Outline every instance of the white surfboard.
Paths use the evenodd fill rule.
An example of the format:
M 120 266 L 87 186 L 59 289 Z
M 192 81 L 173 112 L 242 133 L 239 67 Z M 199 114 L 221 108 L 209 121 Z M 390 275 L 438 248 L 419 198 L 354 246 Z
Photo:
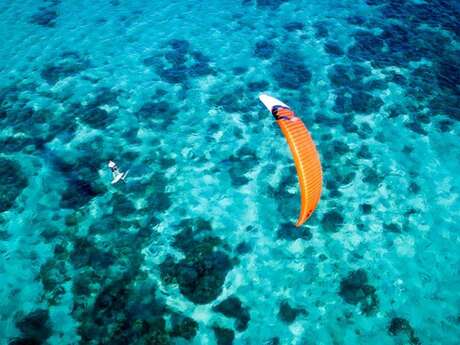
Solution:
M 259 94 L 259 99 L 266 107 L 270 112 L 272 111 L 273 107 L 277 105 L 282 106 L 289 108 L 291 108 L 290 107 L 281 101 L 271 96 L 265 94 L 261 94 L 260 96 Z
M 124 180 L 125 178 L 128 174 L 129 170 L 124 173 L 120 173 L 113 179 L 111 183 L 114 184 L 115 184 L 121 180 Z

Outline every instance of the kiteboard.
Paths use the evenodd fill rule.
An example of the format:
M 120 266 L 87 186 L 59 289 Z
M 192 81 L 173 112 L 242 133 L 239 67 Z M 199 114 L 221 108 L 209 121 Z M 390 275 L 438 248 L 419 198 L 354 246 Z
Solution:
M 121 180 L 123 180 L 123 182 L 125 178 L 128 174 L 129 170 L 127 170 L 127 171 L 123 173 L 119 173 L 116 175 L 114 177 L 111 183 L 111 184 L 115 184 Z

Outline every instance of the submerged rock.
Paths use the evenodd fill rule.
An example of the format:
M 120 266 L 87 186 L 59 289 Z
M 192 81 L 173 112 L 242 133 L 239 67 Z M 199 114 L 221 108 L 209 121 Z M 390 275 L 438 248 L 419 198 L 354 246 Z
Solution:
M 99 129 L 104 129 L 114 121 L 115 117 L 114 115 L 108 112 L 105 109 L 88 107 L 82 111 L 79 115 L 82 122 L 94 128 Z
M 282 223 L 278 228 L 276 234 L 279 239 L 293 240 L 301 239 L 309 241 L 312 237 L 312 234 L 310 230 L 305 227 L 299 227 L 301 228 L 295 227 L 294 223 Z
M 333 210 L 326 213 L 325 213 L 321 221 L 321 225 L 324 230 L 328 232 L 337 232 L 343 224 L 344 223 L 344 219 L 342 215 L 338 212 Z
M 278 316 L 280 320 L 288 324 L 290 324 L 295 321 L 295 320 L 299 314 L 307 314 L 307 313 L 304 309 L 300 308 L 294 308 L 290 306 L 288 301 L 287 300 L 283 300 L 280 305 L 279 308 Z
M 409 321 L 403 318 L 398 317 L 394 317 L 391 321 L 388 327 L 388 331 L 390 335 L 395 336 L 402 335 L 406 335 L 409 339 L 410 343 L 413 345 L 420 345 L 421 343 L 418 337 L 416 337 L 415 332 L 409 322 Z
M 21 331 L 25 338 L 30 339 L 38 343 L 46 341 L 52 334 L 51 323 L 48 310 L 41 309 L 37 309 L 27 315 L 16 322 L 16 327 Z
M 26 338 L 14 338 L 14 339 L 9 341 L 8 344 L 9 345 L 42 345 L 42 342 L 36 339 L 32 338 L 28 338 L 24 337 Z
M 283 24 L 283 28 L 289 32 L 298 31 L 303 30 L 305 25 L 303 23 L 299 22 L 291 22 L 284 25 Z
M 40 73 L 41 77 L 45 80 L 51 85 L 56 84 L 60 80 L 72 76 L 74 76 L 89 68 L 91 63 L 88 60 L 81 57 L 77 53 L 69 55 L 61 55 L 61 59 L 56 62 L 49 64 L 45 65 L 44 69 Z
M 235 296 L 230 296 L 219 304 L 213 307 L 213 311 L 219 312 L 228 317 L 236 318 L 236 329 L 241 332 L 247 329 L 248 323 L 250 319 L 250 314 L 249 316 L 248 308 L 244 307 L 239 299 Z
M 235 251 L 237 254 L 242 255 L 249 253 L 251 250 L 252 249 L 250 244 L 247 242 L 245 242 L 243 241 L 236 246 Z M 0 234 L 0 241 L 1 239 L 1 232 Z
M 198 326 L 197 322 L 191 318 L 182 316 L 174 313 L 171 319 L 172 327 L 170 334 L 173 337 L 181 337 L 187 340 L 192 340 L 195 336 L 197 332 Z
M 15 161 L 10 159 L 4 158 L 0 158 L 0 212 L 4 212 L 12 207 L 16 199 L 27 186 L 28 182 L 26 177 L 23 173 L 20 165 Z
M 214 326 L 213 329 L 216 338 L 217 344 L 218 345 L 231 345 L 233 344 L 234 336 L 234 331 L 230 329 Z
M 283 88 L 294 89 L 299 89 L 307 85 L 310 81 L 312 77 L 311 73 L 307 67 L 303 62 L 303 58 L 298 52 L 292 51 L 288 54 L 282 55 L 274 64 L 273 75 L 279 86 Z
M 73 250 L 70 255 L 70 259 L 73 265 L 77 268 L 82 268 L 87 266 L 92 267 L 95 269 L 106 269 L 112 265 L 116 260 L 116 256 L 109 251 L 103 251 L 96 247 L 94 243 L 93 243 L 85 237 L 83 237 L 74 239 Z
M 172 257 L 168 256 L 160 266 L 161 278 L 166 283 L 177 282 L 183 295 L 196 304 L 203 304 L 210 303 L 220 295 L 226 275 L 232 267 L 232 263 L 227 254 L 218 248 L 223 243 L 220 239 L 213 236 L 209 236 L 208 232 L 211 228 L 208 221 L 201 219 L 183 221 L 178 225 L 183 229 L 175 237 L 173 245 L 185 254 L 185 258 L 176 263 Z
M 58 15 L 55 7 L 53 6 L 49 6 L 51 7 L 43 7 L 29 19 L 32 24 L 36 24 L 45 27 L 52 28 L 55 26 Z
M 324 44 L 324 48 L 326 52 L 327 53 L 334 56 L 343 56 L 344 54 L 344 52 L 342 48 L 336 42 L 332 41 L 328 41 Z
M 119 345 L 128 344 L 149 344 L 166 345 L 171 343 L 163 316 L 165 310 L 164 305 L 156 299 L 154 286 L 141 280 L 136 280 L 135 275 L 138 267 L 133 267 L 133 271 L 113 280 L 108 279 L 99 281 L 99 285 L 94 286 L 94 276 L 88 275 L 87 280 L 83 279 L 80 285 L 92 284 L 92 290 L 96 289 L 96 298 L 88 299 L 88 290 L 83 290 L 84 294 L 79 296 L 75 296 L 76 301 L 74 307 L 73 316 L 79 320 L 78 332 L 82 344 L 91 344 L 95 338 L 99 343 Z
M 274 338 L 271 338 L 267 341 L 263 344 L 266 345 L 280 345 L 280 341 L 279 337 L 272 337 Z
M 257 6 L 261 8 L 267 8 L 273 10 L 279 9 L 277 8 L 282 5 L 284 3 L 289 1 L 287 0 L 257 0 Z
M 358 269 L 358 270 L 350 272 L 348 276 L 341 281 L 340 286 L 339 294 L 344 300 L 347 303 L 355 305 L 360 304 L 361 310 L 364 314 L 369 315 L 374 312 L 375 312 L 378 306 L 378 299 L 375 288 L 368 284 L 368 278 L 366 272 L 362 269 Z
M 373 96 L 368 93 L 363 91 L 359 91 L 352 94 L 351 100 L 351 104 L 353 109 L 356 113 L 362 113 L 366 114 L 378 111 L 383 104 L 383 101 L 378 97 Z
M 178 84 L 187 85 L 190 78 L 200 77 L 215 74 L 215 70 L 211 67 L 209 58 L 201 52 L 196 50 L 190 51 L 190 44 L 188 41 L 181 39 L 174 39 L 169 41 L 169 49 L 162 55 L 157 55 L 144 59 L 144 64 L 154 67 L 158 75 L 166 82 L 173 84 Z
M 328 23 L 323 21 L 321 21 L 314 23 L 313 26 L 315 29 L 315 37 L 319 39 L 321 38 L 325 38 L 329 36 L 328 25 Z
M 82 179 L 77 178 L 75 179 L 69 179 L 67 189 L 63 192 L 60 204 L 62 208 L 66 208 L 77 209 L 84 206 L 89 202 L 95 197 L 103 193 L 103 187 L 96 183 L 87 181 Z
M 200 253 L 196 256 L 188 256 L 177 264 L 177 280 L 181 293 L 190 300 L 197 304 L 206 304 L 211 302 L 219 296 L 222 291 L 223 284 L 226 276 L 231 267 L 231 263 L 227 255 L 220 251 L 210 252 L 202 252 L 197 248 Z
M 372 211 L 372 204 L 365 203 L 360 205 L 360 208 L 363 214 L 367 215 L 371 213 Z
M 174 122 L 177 117 L 179 110 L 171 104 L 165 101 L 160 100 L 155 102 L 148 102 L 143 105 L 139 110 L 136 115 L 140 121 L 144 121 L 160 127 L 160 129 L 165 129 Z
M 232 183 L 236 188 L 249 182 L 249 179 L 244 175 L 254 168 L 259 162 L 256 152 L 251 149 L 247 147 L 242 147 L 237 151 L 235 155 L 230 156 L 224 163 L 228 164 L 230 165 L 229 172 L 231 179 Z

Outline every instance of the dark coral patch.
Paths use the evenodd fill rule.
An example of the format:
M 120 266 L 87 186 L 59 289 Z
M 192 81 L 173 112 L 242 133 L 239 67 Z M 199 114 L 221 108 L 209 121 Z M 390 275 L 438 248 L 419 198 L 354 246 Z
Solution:
M 334 155 L 340 156 L 344 155 L 350 151 L 350 149 L 348 145 L 344 142 L 339 140 L 334 140 L 330 145 L 330 149 L 336 154 Z
M 81 110 L 83 110 L 80 114 L 80 118 L 82 122 L 92 127 L 92 128 L 101 129 L 105 128 L 113 122 L 115 118 L 114 115 L 101 108 L 86 107 Z
M 310 230 L 304 227 L 299 228 L 294 225 L 291 223 L 282 223 L 278 228 L 276 233 L 277 237 L 281 239 L 292 240 L 302 239 L 305 240 L 309 240 L 312 238 L 312 234 Z
M 384 46 L 383 40 L 379 37 L 368 31 L 359 30 L 353 35 L 355 42 L 353 46 L 348 49 L 347 53 L 350 58 L 356 61 L 376 61 L 382 64 L 386 64 L 390 63 L 386 55 L 382 54 L 382 50 Z
M 385 231 L 395 233 L 402 233 L 401 228 L 398 224 L 392 223 L 387 223 L 389 224 L 384 224 L 383 226 L 385 230 Z
M 278 337 L 275 337 L 271 338 L 263 344 L 266 345 L 278 345 L 282 344 L 280 342 L 280 338 Z
M 269 9 L 274 10 L 278 9 L 283 3 L 288 2 L 288 0 L 257 0 L 257 6 L 261 8 L 265 8 Z
M 275 51 L 275 47 L 274 44 L 268 41 L 265 40 L 263 41 L 256 42 L 255 50 L 254 51 L 254 55 L 259 58 L 264 60 L 269 59 L 272 57 Z
M 333 210 L 326 212 L 321 220 L 321 225 L 324 230 L 328 232 L 335 232 L 339 231 L 344 222 L 344 218 L 343 217 L 339 212 Z
M 456 57 L 450 57 L 448 56 L 440 59 L 437 65 L 437 77 L 438 83 L 441 88 L 445 90 L 454 92 L 458 95 L 460 95 L 460 65 L 459 61 L 460 57 L 460 53 L 458 53 Z
M 383 104 L 383 102 L 380 98 L 363 91 L 359 91 L 352 94 L 351 103 L 353 110 L 357 113 L 362 113 L 369 114 L 367 113 L 377 112 Z
M 247 147 L 241 147 L 236 153 L 236 154 L 231 156 L 227 159 L 221 162 L 228 166 L 229 166 L 229 172 L 231 179 L 233 185 L 237 187 L 245 184 L 249 182 L 249 179 L 245 175 L 258 164 L 258 158 L 255 152 L 251 149 Z
M 220 251 L 210 252 L 207 250 L 203 250 L 199 247 L 206 246 L 205 240 L 196 244 L 196 256 L 189 255 L 177 264 L 177 281 L 179 285 L 181 293 L 194 303 L 199 304 L 205 304 L 211 302 L 220 295 L 225 278 L 228 272 L 231 268 L 231 263 L 227 255 Z
M 174 84 L 185 83 L 188 79 L 188 70 L 185 65 L 174 66 L 176 67 L 158 69 L 157 72 L 163 80 L 169 83 Z
M 291 307 L 288 301 L 287 300 L 283 300 L 280 304 L 279 309 L 278 316 L 280 320 L 288 324 L 290 324 L 295 321 L 298 315 L 307 313 L 304 309 Z
M 336 113 L 344 114 L 345 113 L 349 113 L 353 111 L 351 104 L 351 99 L 349 95 L 345 95 L 340 93 L 336 95 L 336 97 L 333 109 Z M 348 129 L 347 132 L 351 132 Z
M 11 236 L 11 234 L 6 230 L 0 230 L 0 241 L 7 241 Z M 1 221 L 0 223 L 1 225 Z
M 415 334 L 415 332 L 409 322 L 409 321 L 403 318 L 397 317 L 393 317 L 388 327 L 388 333 L 393 336 L 404 335 L 408 338 L 410 344 L 415 345 L 419 345 L 422 343 L 419 339 Z
M 242 112 L 246 109 L 247 105 L 243 100 L 244 98 L 244 88 L 238 88 L 229 93 L 223 94 L 216 99 L 215 104 L 220 107 L 222 107 L 224 111 L 231 113 Z
M 323 124 L 326 126 L 330 126 L 330 127 L 338 125 L 340 123 L 340 119 L 332 117 L 332 114 L 330 113 L 326 114 L 320 113 L 316 113 L 315 116 L 315 121 L 319 123 Z M 325 141 L 330 140 L 330 138 L 326 138 L 328 137 L 324 138 Z
M 303 30 L 305 26 L 303 23 L 299 22 L 291 22 L 284 25 L 283 24 L 283 28 L 289 32 L 299 31 Z
M 56 305 L 61 301 L 62 295 L 66 292 L 63 286 L 70 278 L 66 271 L 65 261 L 68 256 L 66 243 L 62 242 L 55 245 L 54 252 L 54 258 L 50 259 L 40 267 L 39 277 L 43 285 L 44 290 L 43 297 L 47 300 L 49 305 Z
M 88 181 L 83 179 L 77 178 L 69 178 L 66 190 L 62 194 L 61 200 L 60 204 L 62 208 L 66 208 L 77 209 L 84 206 L 89 202 L 95 197 L 103 193 L 103 189 L 101 185 L 92 181 Z
M 4 212 L 13 206 L 16 199 L 21 193 L 23 189 L 27 187 L 28 183 L 26 176 L 24 175 L 20 166 L 16 161 L 4 158 L 0 158 L 0 212 Z
M 162 129 L 166 129 L 170 125 L 172 124 L 177 117 L 179 110 L 175 107 L 169 103 L 165 101 L 157 101 L 155 102 L 149 102 L 144 104 L 137 113 L 137 116 L 140 121 L 142 121 L 153 124 L 154 126 L 158 126 Z
M 187 40 L 181 39 L 173 39 L 169 41 L 169 46 L 176 52 L 182 55 L 183 55 L 187 54 L 190 48 L 190 44 Z
M 116 90 L 106 87 L 101 87 L 95 90 L 95 96 L 88 102 L 88 106 L 97 107 L 99 107 L 105 105 L 116 105 L 117 103 L 117 99 L 120 94 L 120 91 Z
M 411 122 L 403 124 L 412 131 L 412 132 L 423 135 L 427 135 L 428 134 L 426 130 L 424 129 L 420 123 L 416 122 Z
M 52 334 L 51 323 L 48 310 L 38 309 L 16 321 L 16 326 L 22 333 L 25 338 L 31 339 L 36 342 L 41 343 L 47 340 Z
M 234 331 L 230 329 L 214 326 L 213 329 L 216 338 L 217 344 L 218 345 L 231 345 L 233 344 L 234 336 Z
M 324 38 L 328 37 L 329 33 L 328 28 L 328 24 L 325 22 L 321 21 L 313 24 L 313 26 L 315 30 L 315 37 L 318 38 Z
M 366 18 L 362 16 L 357 15 L 353 15 L 346 18 L 346 19 L 349 24 L 361 26 L 362 25 L 366 22 Z
M 136 209 L 134 205 L 129 198 L 127 198 L 124 194 L 120 193 L 115 193 L 117 194 L 114 194 L 111 200 L 113 207 L 113 213 L 114 211 L 117 215 L 126 216 L 127 216 L 136 212 Z
M 382 182 L 384 178 L 383 176 L 378 174 L 378 173 L 375 169 L 368 167 L 366 167 L 363 171 L 364 179 L 363 177 L 363 182 L 371 184 L 375 186 L 377 186 Z
M 364 88 L 369 91 L 374 90 L 385 90 L 387 87 L 387 85 L 385 81 L 380 79 L 374 79 L 369 81 L 364 84 Z
M 298 53 L 293 50 L 290 54 L 286 54 L 279 57 L 273 65 L 274 66 L 273 73 L 275 79 L 280 87 L 291 89 L 298 89 L 304 86 L 309 83 L 312 77 L 311 73 L 307 67 L 303 62 L 303 57 Z
M 99 249 L 90 241 L 86 238 L 75 238 L 73 245 L 73 249 L 70 256 L 70 259 L 75 268 L 82 268 L 87 266 L 92 267 L 96 269 L 105 269 L 112 265 L 115 261 L 115 256 L 111 253 L 107 251 L 103 251 Z
M 269 83 L 268 82 L 263 80 L 264 81 L 250 82 L 248 84 L 248 89 L 252 92 L 260 92 L 265 90 L 268 89 L 269 85 Z
M 164 262 L 160 265 L 160 269 L 162 280 L 166 283 L 178 282 L 181 293 L 191 301 L 198 304 L 205 304 L 211 302 L 220 295 L 225 278 L 232 266 L 231 259 L 218 247 L 222 244 L 220 239 L 209 235 L 210 223 L 203 220 L 185 220 L 178 225 L 183 229 L 175 237 L 173 245 L 184 252 L 185 257 L 177 263 L 171 257 L 167 257 Z
M 228 317 L 235 318 L 236 320 L 236 324 L 235 328 L 240 332 L 246 330 L 250 319 L 250 316 L 247 307 L 244 307 L 240 300 L 235 296 L 230 296 L 219 304 L 213 307 L 213 310 L 222 314 Z
M 378 306 L 378 299 L 375 288 L 368 284 L 368 278 L 366 272 L 362 269 L 358 269 L 358 270 L 350 272 L 348 276 L 341 281 L 340 286 L 339 294 L 344 300 L 347 303 L 355 305 L 360 304 L 361 310 L 364 314 L 368 315 L 374 312 Z
M 42 342 L 38 340 L 37 339 L 24 337 L 25 338 L 15 338 L 8 342 L 8 345 L 42 345 Z
M 370 159 L 372 158 L 372 154 L 371 154 L 368 146 L 364 144 L 360 147 L 360 148 L 357 154 L 358 157 L 362 159 Z
M 188 72 L 191 77 L 200 77 L 215 74 L 215 70 L 206 62 L 201 61 L 199 62 L 194 63 L 189 67 Z
M 361 76 L 359 73 L 360 71 L 353 68 L 354 67 L 342 64 L 336 64 L 328 70 L 328 76 L 330 80 L 332 85 L 336 88 L 359 88 L 361 84 L 360 80 Z M 355 74 L 356 71 L 358 75 Z
M 236 246 L 235 251 L 237 254 L 242 255 L 249 253 L 251 250 L 251 246 L 249 243 L 245 242 L 241 242 Z M 0 234 L 0 241 L 1 239 L 1 232 Z
M 332 41 L 328 41 L 324 44 L 324 48 L 326 52 L 327 53 L 334 56 L 343 56 L 344 54 L 344 53 L 343 49 L 339 46 L 337 42 Z
M 38 12 L 33 15 L 30 19 L 31 24 L 36 24 L 45 27 L 51 28 L 55 27 L 56 21 L 57 17 L 58 19 L 58 14 L 55 6 L 51 6 L 47 7 L 41 7 Z
M 33 145 L 38 142 L 33 139 L 29 137 L 21 135 L 13 135 L 15 136 L 10 136 L 2 138 L 0 138 L 0 147 L 2 147 L 4 152 L 11 153 L 18 152 L 22 150 L 27 146 L 29 145 Z
M 192 340 L 195 336 L 197 332 L 198 326 L 197 322 L 191 318 L 176 314 L 172 314 L 171 321 L 172 327 L 170 332 L 170 336 L 175 337 L 181 337 L 187 340 Z
M 370 204 L 365 203 L 360 205 L 360 208 L 363 214 L 367 215 L 371 213 L 372 211 L 372 205 Z
M 167 183 L 166 179 L 156 176 L 151 179 L 149 186 L 153 188 L 153 192 L 149 193 L 147 199 L 148 205 L 147 210 L 154 210 L 157 212 L 163 212 L 167 210 L 172 204 L 170 194 L 166 190 Z
M 41 72 L 41 77 L 48 82 L 48 84 L 52 85 L 56 84 L 60 80 L 72 76 L 76 75 L 89 68 L 90 67 L 90 63 L 87 59 L 80 57 L 80 55 L 76 53 L 68 54 L 63 53 L 60 60 L 56 63 L 48 64 Z
M 143 60 L 144 64 L 155 68 L 157 74 L 165 81 L 172 84 L 180 84 L 187 86 L 189 79 L 192 78 L 215 74 L 215 70 L 211 67 L 209 58 L 204 54 L 199 51 L 192 50 L 189 42 L 182 39 L 173 39 L 168 42 L 169 49 L 163 54 L 156 54 Z
M 242 75 L 248 71 L 247 67 L 239 66 L 234 68 L 232 69 L 234 70 L 232 70 L 234 74 L 240 76 L 238 75 Z
M 73 312 L 82 320 L 77 330 L 84 343 L 90 343 L 95 337 L 111 344 L 129 344 L 133 343 L 166 345 L 172 343 L 166 330 L 166 325 L 162 316 L 165 310 L 164 305 L 155 298 L 155 291 L 153 286 L 143 286 L 141 294 L 130 284 L 132 277 L 126 275 L 107 283 L 102 281 L 102 286 L 98 289 L 95 301 L 89 305 L 79 307 L 77 302 L 77 312 Z

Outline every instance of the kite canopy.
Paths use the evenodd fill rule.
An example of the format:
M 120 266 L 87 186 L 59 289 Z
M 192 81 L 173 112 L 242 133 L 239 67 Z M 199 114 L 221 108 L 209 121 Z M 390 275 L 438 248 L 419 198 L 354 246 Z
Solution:
M 286 139 L 293 157 L 299 181 L 301 196 L 301 210 L 295 226 L 300 227 L 311 215 L 315 209 L 319 201 L 322 188 L 322 171 L 319 156 L 310 134 L 300 118 L 284 103 L 270 96 L 262 94 L 258 97 L 272 114 Z

